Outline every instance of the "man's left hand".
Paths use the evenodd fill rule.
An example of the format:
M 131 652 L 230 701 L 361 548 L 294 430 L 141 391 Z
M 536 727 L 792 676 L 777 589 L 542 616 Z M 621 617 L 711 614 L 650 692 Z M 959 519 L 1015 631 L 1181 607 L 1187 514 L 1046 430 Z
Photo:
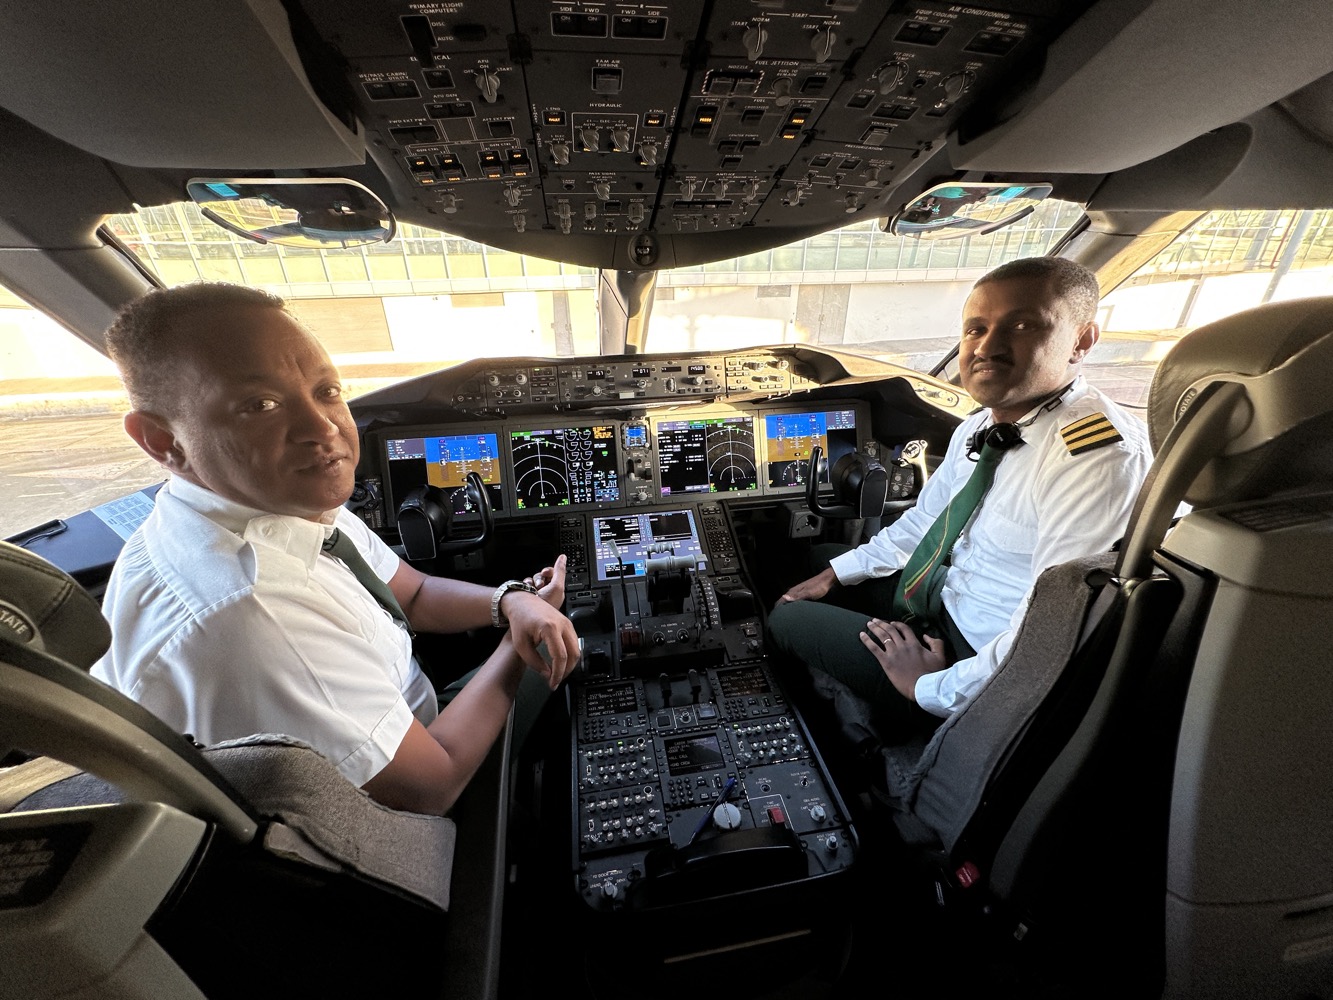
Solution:
M 508 621 L 515 650 L 528 666 L 545 676 L 549 687 L 554 690 L 573 670 L 579 659 L 578 637 L 572 622 L 560 611 L 564 598 L 566 558 L 562 553 L 553 566 L 545 567 L 526 581 L 539 589 L 536 595 L 514 590 L 505 595 L 502 601 L 502 611 Z M 549 657 L 544 659 L 537 647 L 544 642 Z
M 867 631 L 860 632 L 860 639 L 874 657 L 896 690 L 910 701 L 915 702 L 915 685 L 918 679 L 926 674 L 943 670 L 948 667 L 942 640 L 927 635 L 922 641 L 906 624 L 872 619 L 867 624 Z

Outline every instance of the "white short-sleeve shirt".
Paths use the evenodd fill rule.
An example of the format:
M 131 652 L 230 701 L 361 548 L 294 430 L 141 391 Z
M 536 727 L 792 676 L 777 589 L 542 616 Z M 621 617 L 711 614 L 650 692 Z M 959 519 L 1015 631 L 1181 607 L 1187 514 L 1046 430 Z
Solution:
M 154 511 L 127 542 L 111 574 L 102 609 L 112 626 L 112 647 L 92 668 L 92 674 L 139 702 L 174 728 L 207 745 L 257 733 L 285 733 L 310 743 L 360 787 L 393 758 L 414 716 L 428 724 L 437 714 L 435 692 L 412 656 L 411 638 L 340 561 L 321 551 L 334 526 L 351 538 L 376 575 L 387 582 L 399 568 L 398 556 L 356 517 L 340 507 L 329 524 L 254 510 L 175 476 L 158 493 Z
M 1004 455 L 982 504 L 954 545 L 941 596 L 948 613 L 977 654 L 919 679 L 915 689 L 917 703 L 936 716 L 948 716 L 978 692 L 1008 652 L 1037 578 L 1045 568 L 1108 549 L 1121 537 L 1153 456 L 1145 424 L 1080 378 L 1052 409 L 1036 409 L 1023 417 L 1023 444 Z M 889 575 L 902 568 L 927 530 L 970 476 L 975 463 L 966 454 L 970 436 L 993 421 L 987 409 L 970 415 L 955 431 L 941 464 L 925 485 L 915 506 L 865 544 L 830 561 L 838 580 L 846 585 Z M 1115 430 L 1088 448 L 1073 430 L 1094 422 L 1100 414 Z M 1068 442 L 1062 430 L 1071 428 Z

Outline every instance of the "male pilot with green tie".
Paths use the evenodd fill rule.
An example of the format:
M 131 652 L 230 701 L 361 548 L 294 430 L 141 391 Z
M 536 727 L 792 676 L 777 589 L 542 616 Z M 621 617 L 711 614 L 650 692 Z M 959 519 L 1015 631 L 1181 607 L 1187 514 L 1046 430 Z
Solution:
M 887 741 L 932 728 L 978 693 L 1010 649 L 1035 579 L 1047 567 L 1107 549 L 1122 535 L 1152 458 L 1146 427 L 1080 376 L 1082 362 L 1100 335 L 1095 319 L 1100 290 L 1093 272 L 1066 259 L 1043 257 L 1012 261 L 979 278 L 965 303 L 958 361 L 963 387 L 982 408 L 963 420 L 914 507 L 856 549 L 837 546 L 825 569 L 783 593 L 770 618 L 770 636 L 778 649 L 841 681 L 872 704 L 877 728 Z

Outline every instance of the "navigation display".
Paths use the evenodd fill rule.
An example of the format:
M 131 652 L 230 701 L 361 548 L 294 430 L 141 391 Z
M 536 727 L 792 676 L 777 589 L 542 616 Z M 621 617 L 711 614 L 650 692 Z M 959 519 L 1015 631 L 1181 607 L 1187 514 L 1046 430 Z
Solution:
M 840 457 L 855 450 L 857 445 L 855 412 L 852 408 L 827 411 L 784 413 L 770 413 L 765 416 L 765 428 L 768 486 L 777 488 L 805 486 L 810 474 L 810 457 L 814 446 L 819 446 L 824 454 L 817 472 L 819 482 L 829 482 L 829 467 Z
M 391 496 L 397 504 L 413 489 L 425 483 L 439 488 L 445 492 L 448 509 L 454 514 L 472 513 L 473 508 L 464 485 L 468 472 L 476 471 L 485 484 L 493 510 L 503 510 L 503 474 L 497 433 L 478 433 L 390 439 L 385 441 Z
M 759 489 L 752 418 L 747 415 L 657 421 L 656 426 L 660 476 L 660 493 L 664 497 L 698 493 L 737 492 Z
M 704 556 L 692 510 L 673 511 L 594 518 L 594 542 L 598 581 L 645 576 L 654 564 L 677 569 L 690 565 L 700 569 Z
M 581 426 L 511 431 L 510 435 L 515 482 L 517 510 L 525 510 L 618 501 L 621 497 L 616 454 L 616 428 L 612 425 Z

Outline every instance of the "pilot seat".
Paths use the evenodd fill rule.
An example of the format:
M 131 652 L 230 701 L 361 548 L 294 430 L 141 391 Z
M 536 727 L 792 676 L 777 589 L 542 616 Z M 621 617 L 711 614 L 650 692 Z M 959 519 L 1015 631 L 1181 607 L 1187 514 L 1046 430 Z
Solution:
M 420 995 L 494 996 L 498 993 L 503 861 L 510 767 L 508 729 L 448 818 L 385 809 L 347 781 L 331 764 L 304 743 L 273 733 L 203 748 L 86 672 L 109 644 L 110 633 L 95 600 L 64 572 L 22 548 L 0 541 L 0 756 L 10 747 L 0 781 L 0 997 L 27 1000 L 55 997 L 142 1000 L 270 996 L 309 997 L 367 996 L 386 986 Z
M 1158 367 L 1147 413 L 1156 456 L 1118 550 L 1050 568 L 1041 575 L 1013 650 L 980 693 L 921 744 L 877 748 L 873 788 L 866 796 L 892 843 L 875 895 L 923 903 L 903 925 L 917 928 L 920 965 L 967 953 L 963 977 L 1042 992 L 1025 995 L 1303 998 L 1333 996 L 1333 691 L 1333 656 L 1325 632 L 1333 611 L 1333 399 L 1325 388 L 1333 365 L 1333 297 L 1267 304 L 1199 328 L 1182 339 Z M 836 681 L 818 681 L 847 745 L 877 740 L 865 703 Z M 853 981 L 873 975 L 883 956 L 861 953 L 847 973 Z

